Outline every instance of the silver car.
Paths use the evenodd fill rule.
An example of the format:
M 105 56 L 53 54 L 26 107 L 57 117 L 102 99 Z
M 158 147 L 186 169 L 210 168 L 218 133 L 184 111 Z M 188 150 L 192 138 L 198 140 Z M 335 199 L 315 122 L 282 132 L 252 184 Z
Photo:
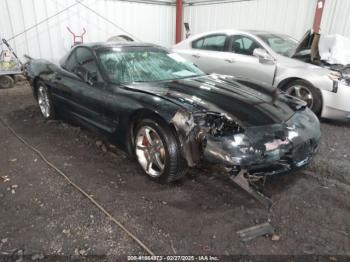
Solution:
M 234 76 L 256 82 L 264 83 L 279 88 L 284 91 L 305 101 L 314 112 L 325 118 L 344 120 L 350 118 L 350 83 L 349 79 L 345 79 L 340 72 L 301 61 L 291 57 L 298 48 L 298 42 L 294 39 L 286 35 L 260 31 L 250 31 L 223 30 L 199 34 L 191 37 L 178 44 L 173 47 L 173 51 L 181 55 L 194 63 L 201 69 L 207 73 L 217 73 Z

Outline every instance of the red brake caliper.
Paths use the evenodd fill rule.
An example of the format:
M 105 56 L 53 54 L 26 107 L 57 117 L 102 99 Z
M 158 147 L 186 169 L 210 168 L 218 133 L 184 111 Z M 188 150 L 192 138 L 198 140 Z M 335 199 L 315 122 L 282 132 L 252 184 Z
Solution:
M 143 138 L 142 145 L 145 145 L 143 146 L 148 147 L 149 146 L 149 142 L 146 136 L 146 134 Z M 144 151 L 144 154 L 146 158 L 148 157 L 148 153 L 145 149 Z

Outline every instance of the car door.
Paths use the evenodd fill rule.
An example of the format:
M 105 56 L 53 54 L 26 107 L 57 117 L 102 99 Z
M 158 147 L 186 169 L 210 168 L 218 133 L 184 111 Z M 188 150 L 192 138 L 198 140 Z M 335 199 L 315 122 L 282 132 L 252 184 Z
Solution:
M 254 50 L 258 48 L 264 50 L 269 57 L 268 52 L 254 39 L 249 36 L 240 34 L 230 36 L 228 42 L 228 46 L 225 58 L 223 60 L 225 64 L 220 72 L 221 73 L 235 76 L 239 77 L 253 80 L 257 82 L 262 82 L 269 85 L 273 84 L 274 75 L 275 73 L 276 65 L 273 60 L 268 60 L 262 59 L 254 55 Z
M 55 70 L 51 77 L 52 84 L 51 93 L 54 99 L 53 100 L 58 110 L 63 113 L 66 113 L 74 110 L 72 102 L 72 92 L 71 87 L 73 82 L 79 81 L 79 78 L 75 74 L 71 73 L 72 68 L 76 65 L 76 55 L 74 49 L 68 56 L 66 60 Z
M 227 47 L 227 35 L 223 34 L 214 34 L 212 35 L 208 35 L 192 42 L 192 49 L 185 50 L 181 50 L 181 56 L 185 57 L 187 60 L 191 61 L 196 65 L 202 70 L 207 73 L 220 73 L 222 67 L 225 66 L 225 52 L 224 52 Z
M 105 102 L 108 95 L 104 81 L 98 68 L 95 56 L 91 49 L 84 47 L 77 47 L 68 59 L 66 64 L 65 73 L 61 75 L 61 79 L 58 80 L 60 83 L 61 96 L 63 96 L 71 114 L 76 118 L 93 126 L 104 130 L 108 132 L 113 132 L 115 128 L 113 124 L 105 119 Z

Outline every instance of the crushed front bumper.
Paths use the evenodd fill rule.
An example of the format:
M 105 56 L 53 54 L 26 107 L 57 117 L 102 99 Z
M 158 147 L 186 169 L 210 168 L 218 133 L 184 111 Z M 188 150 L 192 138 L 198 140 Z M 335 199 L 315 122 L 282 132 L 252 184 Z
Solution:
M 237 170 L 244 169 L 248 170 L 250 174 L 262 176 L 279 174 L 294 171 L 307 165 L 317 151 L 321 135 L 318 118 L 308 109 L 296 112 L 286 123 L 268 126 L 252 127 L 246 128 L 244 133 L 221 137 L 207 136 L 206 145 L 203 152 L 205 160 L 212 163 L 221 164 Z

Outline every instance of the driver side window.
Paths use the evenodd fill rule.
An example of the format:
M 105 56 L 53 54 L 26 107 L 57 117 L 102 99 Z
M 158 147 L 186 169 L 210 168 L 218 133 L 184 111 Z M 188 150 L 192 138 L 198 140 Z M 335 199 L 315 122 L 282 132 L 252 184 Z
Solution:
M 76 55 L 76 51 L 73 51 L 68 58 L 65 63 L 64 68 L 69 71 L 72 72 L 73 72 L 74 68 L 78 67 L 77 66 Z
M 231 52 L 238 54 L 244 55 L 253 56 L 253 53 L 256 48 L 262 48 L 260 44 L 254 40 L 246 36 L 242 35 L 234 35 L 236 36 L 232 36 L 231 39 L 230 44 Z
M 82 68 L 86 70 L 87 72 L 91 72 L 96 73 L 98 70 L 94 56 L 91 50 L 87 48 L 83 47 L 78 47 L 76 51 L 76 58 L 77 60 L 78 68 Z
M 98 68 L 95 60 L 94 55 L 91 50 L 85 47 L 77 47 L 73 52 L 68 59 L 66 63 L 66 66 L 67 70 L 75 74 L 81 78 L 81 79 L 86 81 L 91 76 L 98 76 Z M 99 79 L 94 79 L 97 80 Z

